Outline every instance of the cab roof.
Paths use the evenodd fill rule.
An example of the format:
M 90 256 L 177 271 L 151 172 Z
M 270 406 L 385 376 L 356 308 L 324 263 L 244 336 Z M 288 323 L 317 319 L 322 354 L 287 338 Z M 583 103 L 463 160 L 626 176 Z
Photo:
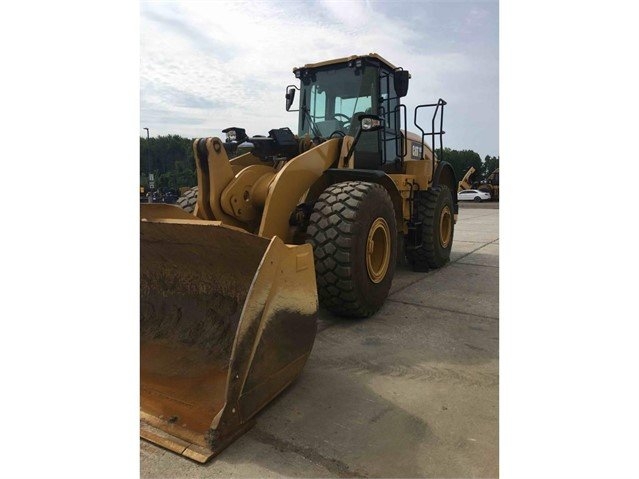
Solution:
M 347 63 L 359 59 L 371 59 L 375 60 L 379 62 L 387 67 L 392 70 L 396 70 L 398 68 L 376 53 L 370 53 L 366 55 L 353 55 L 346 57 L 339 58 L 315 63 L 311 63 L 307 64 L 302 67 L 296 67 L 292 69 L 294 73 L 299 70 L 304 69 L 312 69 L 326 66 L 334 64 Z

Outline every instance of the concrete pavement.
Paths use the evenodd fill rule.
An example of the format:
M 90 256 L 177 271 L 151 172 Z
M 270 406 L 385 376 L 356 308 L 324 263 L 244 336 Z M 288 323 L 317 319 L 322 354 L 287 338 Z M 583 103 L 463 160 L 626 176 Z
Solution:
M 300 378 L 258 416 L 256 426 L 206 465 L 197 464 L 141 440 L 141 474 L 142 478 L 279 477 L 498 477 L 498 471 L 499 233 L 499 209 L 492 206 L 486 208 L 462 206 L 455 232 L 451 263 L 442 269 L 425 274 L 412 272 L 404 264 L 398 267 L 389 298 L 378 314 L 366 320 L 343 320 L 321 311 L 317 338 L 312 353 Z

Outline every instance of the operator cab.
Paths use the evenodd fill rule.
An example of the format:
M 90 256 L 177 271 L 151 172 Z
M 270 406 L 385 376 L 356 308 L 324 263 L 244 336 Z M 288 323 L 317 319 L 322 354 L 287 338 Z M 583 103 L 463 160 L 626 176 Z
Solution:
M 383 128 L 361 135 L 355 146 L 355 168 L 370 169 L 379 169 L 387 163 L 400 162 L 405 154 L 401 126 L 401 116 L 403 111 L 405 125 L 405 106 L 400 104 L 400 97 L 405 96 L 408 88 L 409 73 L 400 68 L 395 67 L 377 54 L 363 56 L 354 56 L 316 64 L 308 64 L 303 67 L 294 69 L 295 76 L 301 80 L 299 100 L 298 137 L 302 137 L 307 134 L 317 141 L 349 135 L 355 137 L 360 127 L 359 115 L 378 115 L 382 121 Z M 295 85 L 287 88 L 287 109 L 289 109 L 295 94 Z
M 295 157 L 305 149 L 299 141 L 308 135 L 316 145 L 329 139 L 348 136 L 355 138 L 344 160 L 344 165 L 354 152 L 354 169 L 402 171 L 404 159 L 418 160 L 434 156 L 435 138 L 439 138 L 439 153 L 443 152 L 443 110 L 446 102 L 440 98 L 437 103 L 415 106 L 414 123 L 421 133 L 421 142 L 415 134 L 407 134 L 406 108 L 399 100 L 407 94 L 410 75 L 408 71 L 396 67 L 375 53 L 367 55 L 346 57 L 292 69 L 296 77 L 300 80 L 300 87 L 289 85 L 286 91 L 286 111 L 298 111 L 298 130 L 296 136 L 289 128 L 281 128 L 269 131 L 268 137 L 260 136 L 248 137 L 243 129 L 234 127 L 223 130 L 228 135 L 224 146 L 229 154 L 235 153 L 242 140 L 253 145 L 252 153 L 266 162 L 278 163 Z M 430 134 L 417 124 L 417 111 L 423 108 L 434 108 Z M 425 136 L 430 136 L 433 148 L 427 147 L 429 154 L 424 153 Z M 291 110 L 298 90 L 298 110 Z M 407 156 L 407 140 L 411 141 L 411 155 Z M 439 131 L 434 127 L 439 113 Z M 434 177 L 435 162 L 431 162 Z

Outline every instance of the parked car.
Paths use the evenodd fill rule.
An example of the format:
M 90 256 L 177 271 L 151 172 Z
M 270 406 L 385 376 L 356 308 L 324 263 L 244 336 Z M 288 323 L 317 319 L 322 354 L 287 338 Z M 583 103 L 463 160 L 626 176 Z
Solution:
M 478 190 L 471 189 L 469 190 L 463 190 L 458 193 L 458 201 L 473 201 L 477 202 L 490 200 L 491 198 L 490 193 Z

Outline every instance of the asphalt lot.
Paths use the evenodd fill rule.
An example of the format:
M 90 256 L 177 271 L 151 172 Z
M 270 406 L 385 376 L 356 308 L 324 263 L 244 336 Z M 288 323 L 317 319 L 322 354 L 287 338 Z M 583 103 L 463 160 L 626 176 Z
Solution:
M 425 274 L 412 272 L 404 264 L 398 267 L 389 298 L 378 314 L 366 320 L 342 320 L 321 311 L 317 337 L 312 353 L 300 378 L 258 416 L 253 428 L 205 466 L 201 465 L 141 440 L 141 476 L 145 478 L 210 477 L 498 477 L 499 301 L 499 209 L 496 203 L 462 204 L 456 228 L 451 263 L 442 269 Z

